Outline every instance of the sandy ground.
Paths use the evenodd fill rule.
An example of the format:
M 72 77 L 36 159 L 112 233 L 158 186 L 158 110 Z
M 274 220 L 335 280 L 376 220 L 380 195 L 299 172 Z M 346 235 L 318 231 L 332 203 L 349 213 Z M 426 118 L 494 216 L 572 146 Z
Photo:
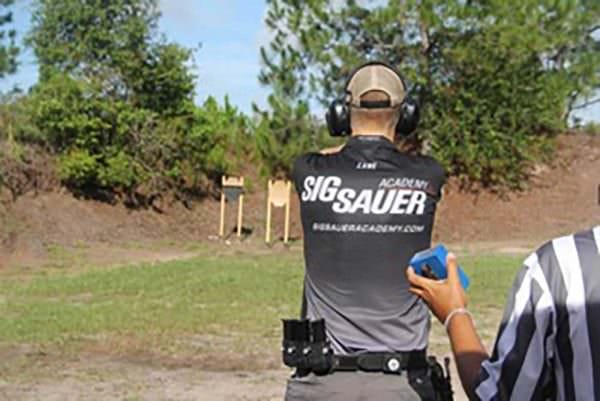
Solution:
M 13 401 L 84 401 L 138 401 L 270 401 L 283 400 L 286 380 L 290 372 L 284 369 L 253 372 L 209 372 L 188 368 L 170 369 L 107 359 L 94 359 L 48 367 L 46 374 L 36 375 L 35 378 L 21 379 L 11 382 L 0 380 L 0 400 Z M 456 401 L 467 401 L 459 386 L 455 383 Z
M 173 400 L 182 401 L 266 401 L 283 399 L 284 389 L 287 371 L 239 372 L 204 372 L 188 368 L 182 369 L 171 369 L 151 367 L 115 361 L 88 361 L 64 367 L 56 374 L 16 383 L 5 383 L 0 386 L 0 399 L 31 401 L 63 401 L 67 400 L 106 401 L 136 400 L 159 401 Z

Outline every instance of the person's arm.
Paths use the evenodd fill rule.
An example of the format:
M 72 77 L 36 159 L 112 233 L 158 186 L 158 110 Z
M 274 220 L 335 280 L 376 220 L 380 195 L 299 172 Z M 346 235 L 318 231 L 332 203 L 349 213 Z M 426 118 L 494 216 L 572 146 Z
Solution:
M 411 291 L 422 297 L 428 304 L 435 316 L 443 322 L 451 316 L 446 324 L 457 367 L 464 389 L 471 400 L 510 399 L 513 394 L 518 394 L 520 399 L 542 400 L 552 380 L 552 348 L 547 349 L 547 344 L 554 344 L 554 304 L 547 282 L 535 252 L 527 260 L 514 281 L 497 336 L 493 355 L 490 359 L 476 332 L 474 322 L 469 314 L 451 312 L 467 306 L 466 298 L 458 277 L 458 269 L 455 257 L 451 254 L 447 260 L 448 270 L 448 279 L 443 281 L 430 280 L 417 275 L 409 267 L 407 275 L 412 287 Z
M 434 315 L 444 324 L 451 314 L 450 320 L 447 324 L 448 334 L 461 382 L 470 399 L 477 399 L 473 389 L 480 372 L 482 362 L 489 357 L 477 333 L 471 316 L 466 313 L 467 299 L 460 283 L 456 259 L 453 254 L 449 254 L 447 262 L 448 266 L 448 279 L 444 281 L 438 281 L 427 279 L 416 274 L 412 268 L 408 269 L 407 276 L 412 287 L 410 291 L 423 298 L 430 307 Z

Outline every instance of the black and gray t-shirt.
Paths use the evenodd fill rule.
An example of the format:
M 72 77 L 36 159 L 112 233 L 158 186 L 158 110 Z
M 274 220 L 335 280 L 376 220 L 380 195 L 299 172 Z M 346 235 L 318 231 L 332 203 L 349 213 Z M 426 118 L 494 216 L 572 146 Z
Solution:
M 436 207 L 445 179 L 445 173 L 439 163 L 428 157 L 407 155 L 397 151 L 394 145 L 384 137 L 372 136 L 352 137 L 340 152 L 328 155 L 310 153 L 302 156 L 295 163 L 294 180 L 301 204 L 306 270 L 304 287 L 306 315 L 311 319 L 324 318 L 335 352 L 340 354 L 361 351 L 408 351 L 426 348 L 429 331 L 429 316 L 427 307 L 415 296 L 408 291 L 405 270 L 412 255 L 416 252 L 430 247 L 431 235 Z

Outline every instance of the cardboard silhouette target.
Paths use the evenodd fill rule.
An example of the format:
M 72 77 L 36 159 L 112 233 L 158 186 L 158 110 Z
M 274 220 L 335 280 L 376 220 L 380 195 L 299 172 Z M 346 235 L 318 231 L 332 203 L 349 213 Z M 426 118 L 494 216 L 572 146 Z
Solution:
M 284 239 L 284 243 L 287 243 L 289 238 L 290 203 L 291 182 L 286 180 L 269 180 L 268 186 L 267 209 L 266 232 L 266 242 L 269 243 L 271 239 L 271 225 L 272 207 L 285 207 Z
M 238 202 L 237 221 L 237 236 L 241 238 L 242 231 L 243 213 L 244 191 L 244 177 L 230 176 L 222 176 L 221 206 L 220 217 L 219 236 L 223 238 L 225 230 L 225 211 L 227 202 Z

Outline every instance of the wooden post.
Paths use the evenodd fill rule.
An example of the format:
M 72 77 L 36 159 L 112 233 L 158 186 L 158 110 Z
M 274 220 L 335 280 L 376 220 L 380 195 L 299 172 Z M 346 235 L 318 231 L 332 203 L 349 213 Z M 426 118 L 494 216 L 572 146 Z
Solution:
M 269 179 L 268 183 L 267 204 L 267 210 L 266 229 L 266 233 L 265 242 L 268 243 L 270 242 L 271 217 L 271 196 L 272 180 Z
M 243 194 L 239 196 L 238 201 L 238 209 L 237 230 L 237 237 L 241 237 L 242 233 L 243 215 L 243 206 L 244 196 Z
M 224 235 L 224 227 L 225 221 L 224 223 L 225 215 L 225 195 L 222 191 L 221 195 L 220 214 L 219 237 L 220 235 L 221 239 Z
M 289 180 L 287 183 L 287 199 L 285 207 L 284 239 L 284 243 L 288 244 L 289 235 L 290 205 L 290 201 L 291 183 Z

